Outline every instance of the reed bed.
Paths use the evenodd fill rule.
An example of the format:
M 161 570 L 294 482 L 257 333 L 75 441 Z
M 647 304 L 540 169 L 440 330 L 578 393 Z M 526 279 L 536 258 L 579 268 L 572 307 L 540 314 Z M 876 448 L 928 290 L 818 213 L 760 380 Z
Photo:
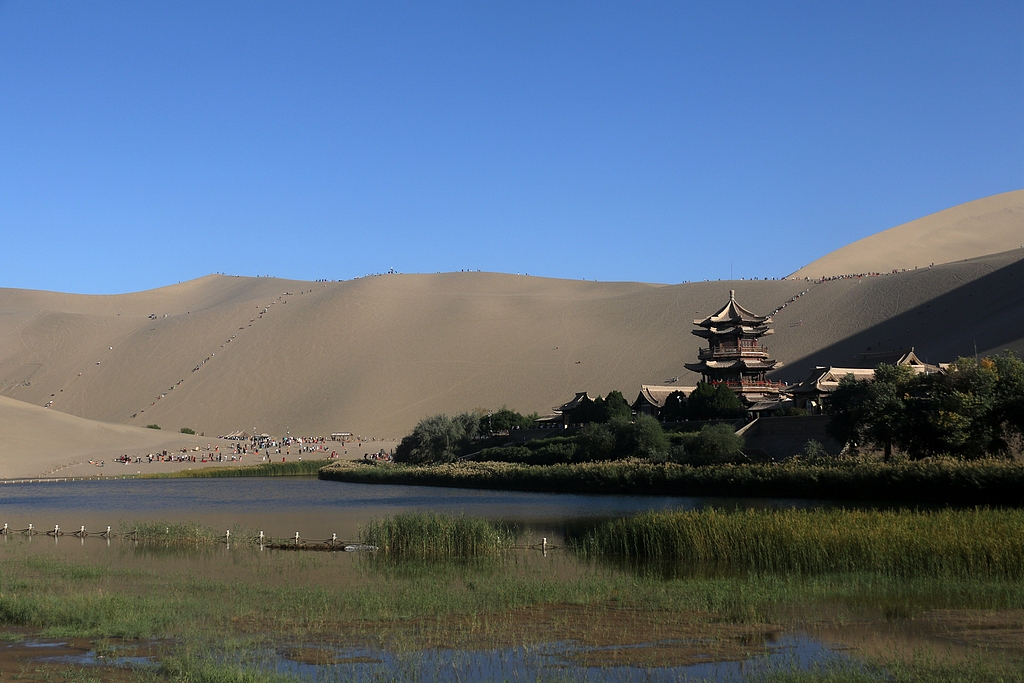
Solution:
M 944 459 L 886 463 L 853 460 L 832 465 L 808 465 L 795 462 L 763 464 L 693 466 L 631 459 L 615 461 L 549 465 L 529 465 L 500 462 L 465 462 L 428 466 L 403 465 L 390 463 L 337 462 L 320 469 L 319 478 L 360 483 L 399 484 L 555 492 L 705 496 L 733 496 L 867 500 L 1021 506 L 1024 502 L 1024 463 L 999 460 L 964 461 Z
M 226 477 L 263 477 L 286 476 L 315 475 L 326 465 L 333 461 L 322 459 L 314 460 L 300 460 L 278 463 L 271 462 L 244 466 L 207 467 L 166 473 L 141 474 L 140 478 L 203 478 Z
M 690 567 L 776 573 L 818 574 L 852 572 L 868 572 L 897 577 L 936 576 L 950 578 L 984 578 L 1017 579 L 1024 577 L 1024 511 L 1010 510 L 869 511 L 861 510 L 752 510 L 734 512 L 710 510 L 646 513 L 605 523 L 570 542 L 584 556 L 660 563 L 669 562 Z
M 126 526 L 122 525 L 125 530 L 122 534 L 134 534 L 134 539 L 139 545 L 152 548 L 171 548 L 176 549 L 212 547 L 223 539 L 223 534 L 219 534 L 209 527 L 196 523 L 187 522 L 179 523 L 153 522 L 141 522 Z
M 429 513 L 408 513 L 370 521 L 359 533 L 360 542 L 377 547 L 379 554 L 392 558 L 429 560 L 450 559 L 475 559 L 495 557 L 510 549 L 515 543 L 515 535 L 509 530 L 484 519 Z

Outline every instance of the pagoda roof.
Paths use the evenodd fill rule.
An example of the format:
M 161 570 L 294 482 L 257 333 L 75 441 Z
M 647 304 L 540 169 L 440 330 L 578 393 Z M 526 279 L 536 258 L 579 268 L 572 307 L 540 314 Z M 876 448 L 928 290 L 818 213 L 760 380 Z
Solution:
M 730 298 L 728 303 L 716 313 L 702 320 L 694 319 L 692 324 L 706 328 L 717 328 L 726 330 L 730 327 L 743 326 L 761 326 L 771 322 L 771 316 L 760 316 L 746 309 L 735 301 L 735 290 L 730 290 Z
M 774 330 L 766 325 L 757 326 L 757 327 L 746 325 L 729 326 L 712 326 L 705 329 L 700 329 L 692 330 L 692 334 L 704 338 L 708 338 L 733 334 L 740 335 L 761 336 L 774 334 Z
M 741 358 L 736 359 L 722 360 L 710 360 L 699 363 L 684 364 L 689 369 L 700 372 L 708 370 L 744 369 L 753 370 L 768 370 L 774 368 L 778 363 L 773 359 Z

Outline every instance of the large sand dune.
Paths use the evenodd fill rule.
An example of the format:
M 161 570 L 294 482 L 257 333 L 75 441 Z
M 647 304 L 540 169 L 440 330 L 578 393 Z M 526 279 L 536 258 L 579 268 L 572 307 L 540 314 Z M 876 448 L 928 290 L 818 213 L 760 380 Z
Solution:
M 911 269 L 977 257 L 1024 247 L 1024 190 L 1017 190 L 968 202 L 871 235 L 827 254 L 795 272 L 792 277 L 816 279 L 838 275 Z
M 813 364 L 863 365 L 865 354 L 911 349 L 934 363 L 969 354 L 1024 348 L 1024 250 L 1018 249 L 896 274 L 819 282 L 800 280 L 710 282 L 664 285 L 570 281 L 487 273 L 379 276 L 343 282 L 319 283 L 213 276 L 152 291 L 112 296 L 88 296 L 0 288 L 0 396 L 33 404 L 36 411 L 134 427 L 155 423 L 172 432 L 186 426 L 211 436 L 237 430 L 302 435 L 347 431 L 369 437 L 400 437 L 426 414 L 506 406 L 544 413 L 582 390 L 603 394 L 619 388 L 632 400 L 642 383 L 661 383 L 676 376 L 681 386 L 698 379 L 683 366 L 695 358 L 701 340 L 691 335 L 692 319 L 706 316 L 725 303 L 732 288 L 743 305 L 759 314 L 775 311 L 775 335 L 766 341 L 783 365 L 775 376 L 791 383 L 804 378 Z M 3 402 L 0 411 L 0 476 L 12 474 L 4 467 L 14 443 L 32 451 L 23 433 L 49 429 Z M 99 428 L 78 432 L 68 427 L 57 440 L 63 449 L 90 450 Z M 132 438 L 151 432 L 131 430 Z

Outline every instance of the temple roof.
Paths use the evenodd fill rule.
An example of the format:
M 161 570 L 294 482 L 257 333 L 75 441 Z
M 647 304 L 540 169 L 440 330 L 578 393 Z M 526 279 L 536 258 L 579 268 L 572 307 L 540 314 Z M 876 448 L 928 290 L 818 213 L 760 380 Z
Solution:
M 730 298 L 728 303 L 716 313 L 702 320 L 694 319 L 693 324 L 701 327 L 726 329 L 737 326 L 754 326 L 759 327 L 771 322 L 771 316 L 759 316 L 739 305 L 735 299 L 735 290 L 730 290 Z
M 700 329 L 692 330 L 692 334 L 704 338 L 708 338 L 733 334 L 740 335 L 761 336 L 774 334 L 774 329 L 770 328 L 766 325 L 754 327 L 746 325 L 742 325 L 732 326 L 726 325 L 721 327 L 717 326 L 708 327 L 707 329 Z
M 594 399 L 589 396 L 588 392 L 584 391 L 585 392 L 577 392 L 573 399 L 568 402 L 554 408 L 555 413 L 562 413 L 570 411 L 576 408 L 585 401 L 594 401 Z
M 688 397 L 694 391 L 696 387 L 690 386 L 668 385 L 641 385 L 641 389 L 636 400 L 633 402 L 632 407 L 637 408 L 644 403 L 659 408 L 664 407 L 667 397 L 673 393 L 679 392 Z
M 685 364 L 685 368 L 698 372 L 705 372 L 709 370 L 743 369 L 752 370 L 769 370 L 776 367 L 777 361 L 773 359 L 741 358 L 726 360 L 710 360 L 697 363 L 689 363 Z

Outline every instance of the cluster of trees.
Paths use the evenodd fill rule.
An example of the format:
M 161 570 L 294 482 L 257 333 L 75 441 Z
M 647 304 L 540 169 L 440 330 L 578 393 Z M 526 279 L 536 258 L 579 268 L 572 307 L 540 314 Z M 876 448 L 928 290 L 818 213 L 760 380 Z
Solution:
M 724 384 L 713 384 L 701 381 L 696 386 L 695 390 L 687 397 L 681 392 L 673 392 L 666 399 L 666 403 L 659 413 L 660 420 L 667 422 L 676 422 L 686 420 L 732 419 L 745 416 L 746 410 L 737 394 Z
M 566 416 L 569 424 L 607 423 L 616 420 L 629 420 L 632 412 L 631 406 L 620 391 L 612 391 L 604 398 L 598 396 L 594 401 L 585 396 L 577 407 L 567 412 Z
M 536 412 L 529 415 L 523 415 L 506 407 L 503 407 L 497 411 L 481 418 L 482 426 L 491 433 L 506 432 L 516 429 L 527 429 L 533 427 L 535 422 L 539 417 Z
M 659 410 L 658 418 L 664 422 L 676 422 L 691 420 L 733 419 L 745 416 L 746 410 L 737 394 L 724 384 L 713 384 L 701 381 L 688 398 L 682 391 L 674 392 L 667 397 L 665 406 Z M 630 420 L 632 411 L 630 405 L 620 391 L 612 391 L 605 398 L 599 397 L 593 400 L 585 397 L 577 407 L 567 413 L 568 423 L 573 424 L 608 423 L 618 420 Z
M 480 433 L 481 420 L 479 413 L 467 412 L 450 417 L 444 414 L 438 414 L 423 419 L 414 428 L 411 434 L 403 438 L 394 452 L 394 461 L 421 464 L 452 462 L 467 451 L 471 443 Z
M 914 458 L 945 454 L 971 459 L 991 455 L 1003 455 L 1013 450 L 1012 445 L 1024 436 L 1024 362 L 1009 352 L 1001 356 L 979 360 L 960 357 L 944 374 L 915 374 L 909 367 L 882 364 L 875 370 L 874 381 L 857 381 L 851 376 L 842 379 L 837 389 L 826 399 L 825 409 L 832 417 L 827 429 L 830 436 L 840 442 L 874 446 L 882 450 L 888 459 L 895 448 Z
M 505 440 L 489 438 L 498 430 L 493 422 L 500 412 L 488 415 L 475 412 L 449 416 L 441 414 L 424 418 L 401 442 L 395 452 L 394 461 L 415 464 L 430 464 L 452 462 L 464 456 L 473 454 L 481 459 L 544 464 L 611 460 L 632 457 L 697 465 L 742 460 L 743 440 L 729 424 L 704 425 L 699 432 L 667 433 L 657 419 L 641 414 L 634 417 L 615 413 L 605 421 L 588 421 L 576 430 L 545 439 L 537 439 L 520 445 L 502 445 Z M 509 410 L 510 415 L 501 415 L 502 424 L 522 424 L 527 418 Z M 597 406 L 615 406 L 618 401 L 610 394 L 611 400 L 593 401 L 588 408 L 597 414 Z M 493 424 L 487 428 L 488 417 Z
M 477 439 L 499 433 L 532 427 L 538 414 L 524 415 L 504 407 L 495 412 L 479 410 L 451 416 L 440 414 L 425 418 L 418 423 L 411 434 L 403 438 L 396 450 L 394 457 L 396 461 L 414 463 L 436 463 L 451 462 L 473 450 Z

